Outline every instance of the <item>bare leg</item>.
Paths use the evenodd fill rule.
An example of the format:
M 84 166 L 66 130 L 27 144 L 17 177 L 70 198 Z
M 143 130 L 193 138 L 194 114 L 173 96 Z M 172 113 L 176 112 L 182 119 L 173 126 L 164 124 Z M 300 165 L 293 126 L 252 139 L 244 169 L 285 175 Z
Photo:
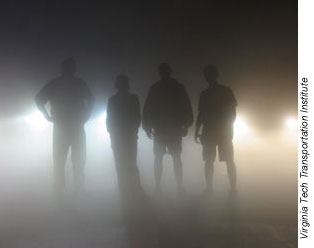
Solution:
M 213 181 L 214 167 L 214 163 L 210 161 L 206 161 L 205 164 L 205 177 L 207 186 L 206 189 L 207 192 L 211 192 L 213 189 Z
M 162 170 L 162 166 L 163 154 L 159 154 L 155 156 L 154 167 L 155 177 L 156 187 L 156 191 L 159 192 L 161 191 L 161 182 Z
M 174 154 L 176 155 L 172 155 L 173 160 L 174 170 L 177 182 L 177 185 L 178 191 L 182 192 L 183 188 L 183 175 L 182 162 L 180 154 Z
M 227 170 L 230 183 L 231 189 L 231 191 L 235 191 L 236 189 L 236 166 L 234 162 L 235 161 L 228 161 L 226 162 L 227 164 Z

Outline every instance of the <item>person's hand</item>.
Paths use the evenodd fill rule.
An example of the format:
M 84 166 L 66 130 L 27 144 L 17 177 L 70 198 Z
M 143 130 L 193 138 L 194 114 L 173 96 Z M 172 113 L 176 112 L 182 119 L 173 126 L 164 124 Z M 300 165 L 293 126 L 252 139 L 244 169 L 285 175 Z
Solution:
M 153 137 L 153 130 L 152 129 L 149 129 L 145 130 L 147 135 L 149 139 L 152 139 Z
M 195 133 L 194 138 L 196 143 L 199 144 L 200 144 L 200 134 L 199 133 Z

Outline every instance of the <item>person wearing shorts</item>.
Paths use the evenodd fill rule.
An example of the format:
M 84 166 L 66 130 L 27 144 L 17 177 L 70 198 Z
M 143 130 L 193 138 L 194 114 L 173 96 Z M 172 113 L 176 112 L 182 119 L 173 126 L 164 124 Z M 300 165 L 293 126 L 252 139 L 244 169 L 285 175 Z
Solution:
M 209 85 L 209 87 L 200 94 L 198 110 L 198 114 L 196 122 L 195 137 L 195 141 L 202 144 L 203 148 L 203 158 L 205 162 L 205 174 L 207 186 L 206 188 L 206 192 L 211 192 L 213 187 L 213 182 L 214 162 L 216 158 L 216 148 L 218 148 L 219 161 L 224 161 L 227 165 L 227 170 L 231 188 L 231 192 L 235 192 L 236 188 L 236 167 L 234 162 L 233 145 L 232 141 L 233 137 L 233 125 L 236 115 L 236 110 L 237 102 L 231 89 L 223 85 L 217 83 L 218 75 L 219 75 L 216 66 L 212 65 L 207 65 L 204 70 L 204 75 Z
M 161 191 L 162 162 L 163 156 L 167 153 L 172 156 L 176 180 L 177 180 L 178 192 L 183 192 L 183 176 L 181 156 L 182 146 L 182 137 L 186 136 L 188 129 L 193 123 L 193 116 L 191 104 L 189 98 L 183 85 L 177 82 L 175 79 L 171 78 L 171 68 L 169 64 L 163 63 L 159 65 L 159 73 L 162 79 L 150 87 L 149 92 L 144 105 L 143 114 L 143 127 L 146 132 L 148 137 L 153 139 L 154 145 L 154 152 L 155 158 L 154 163 L 156 187 L 157 192 Z
M 160 155 L 168 154 L 173 155 L 177 154 L 181 154 L 182 150 L 182 134 L 180 133 L 175 134 L 174 130 L 173 132 L 169 132 L 169 134 L 166 133 L 168 132 L 164 132 L 157 130 L 154 133 L 154 145 L 153 143 L 154 154 L 157 155 L 162 154 Z

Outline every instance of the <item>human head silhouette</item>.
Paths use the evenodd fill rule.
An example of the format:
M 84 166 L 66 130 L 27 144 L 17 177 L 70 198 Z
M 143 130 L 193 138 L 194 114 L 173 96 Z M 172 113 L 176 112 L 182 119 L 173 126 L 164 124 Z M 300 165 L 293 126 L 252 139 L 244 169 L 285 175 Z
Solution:
M 217 67 L 214 65 L 206 65 L 204 69 L 204 75 L 206 79 L 206 80 L 209 84 L 210 85 L 215 85 L 219 83 L 217 81 L 219 74 Z
M 159 73 L 162 79 L 163 78 L 169 78 L 172 72 L 172 70 L 169 64 L 167 63 L 160 63 L 158 69 L 159 69 Z
M 130 88 L 129 83 L 129 79 L 127 75 L 123 74 L 119 74 L 116 78 L 115 83 L 115 88 L 119 91 L 128 91 Z
M 76 63 L 74 59 L 72 58 L 67 58 L 62 61 L 61 66 L 62 75 L 69 76 L 73 76 L 75 74 L 76 70 Z

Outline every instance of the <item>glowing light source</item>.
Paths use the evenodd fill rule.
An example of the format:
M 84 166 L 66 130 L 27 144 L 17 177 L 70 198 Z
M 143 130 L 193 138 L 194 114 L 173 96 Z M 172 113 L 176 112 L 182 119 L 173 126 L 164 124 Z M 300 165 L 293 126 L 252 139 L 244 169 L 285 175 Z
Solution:
M 40 111 L 37 110 L 24 117 L 25 122 L 33 129 L 36 130 L 41 131 L 45 129 L 50 125 L 49 121 L 46 120 Z
M 96 125 L 98 132 L 102 135 L 107 135 L 105 136 L 109 135 L 107 131 L 106 124 L 106 120 L 107 116 L 105 111 L 104 113 L 103 113 L 99 116 L 96 118 Z
M 296 119 L 292 117 L 289 117 L 285 119 L 285 124 L 288 129 L 295 130 L 297 128 L 297 124 L 298 124 Z
M 234 124 L 234 135 L 236 139 L 243 137 L 248 134 L 249 134 L 251 130 L 245 121 L 242 117 L 238 116 L 235 121 Z

